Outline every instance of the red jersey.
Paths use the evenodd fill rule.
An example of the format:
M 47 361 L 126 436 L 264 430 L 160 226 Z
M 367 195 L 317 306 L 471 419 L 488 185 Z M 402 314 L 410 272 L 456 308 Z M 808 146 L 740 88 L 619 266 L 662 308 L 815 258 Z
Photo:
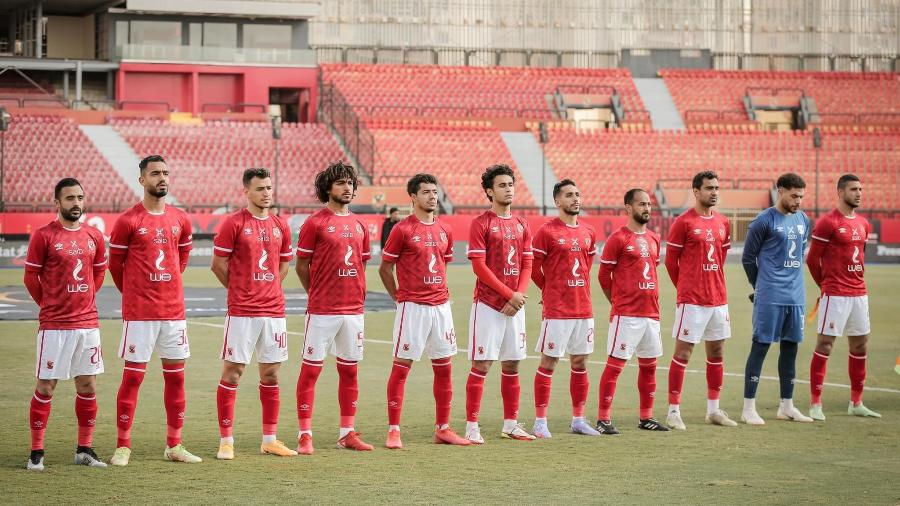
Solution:
M 346 315 L 363 313 L 366 292 L 365 263 L 371 257 L 369 233 L 364 223 L 351 213 L 340 215 L 326 207 L 312 215 L 305 221 L 300 230 L 297 249 L 297 258 L 310 258 L 310 289 L 308 295 L 307 313 L 322 315 Z
M 449 293 L 446 283 L 446 264 L 452 261 L 453 251 L 452 231 L 449 226 L 436 219 L 430 224 L 420 221 L 414 214 L 397 223 L 393 228 L 383 250 L 383 262 L 396 263 L 398 285 L 396 294 L 398 302 L 412 302 L 425 305 L 438 305 L 446 303 L 449 299 Z
M 654 232 L 649 230 L 641 234 L 635 233 L 626 227 L 622 227 L 609 236 L 605 244 L 600 258 L 602 275 L 604 270 L 612 270 L 612 302 L 611 315 L 641 317 L 659 319 L 659 297 L 657 271 L 659 260 L 660 239 Z
M 867 293 L 864 277 L 864 263 L 865 245 L 872 228 L 870 223 L 864 217 L 857 215 L 851 218 L 844 216 L 839 210 L 835 209 L 816 221 L 812 234 L 812 239 L 825 243 L 825 248 L 821 262 L 822 279 L 821 286 L 822 293 L 831 296 L 861 296 Z
M 291 260 L 293 251 L 289 228 L 284 219 L 275 215 L 259 218 L 253 215 L 246 208 L 229 216 L 222 224 L 214 240 L 214 255 L 228 258 L 228 314 L 233 316 L 252 317 L 285 317 L 285 300 L 279 273 L 280 264 Z
M 162 213 L 152 213 L 139 203 L 118 217 L 110 237 L 111 261 L 124 261 L 122 304 L 123 320 L 131 321 L 184 320 L 185 314 L 183 285 L 179 254 L 192 250 L 192 231 L 188 216 L 184 211 L 168 205 Z
M 534 235 L 533 250 L 536 259 L 542 260 L 542 269 L 544 277 L 544 285 L 542 293 L 542 319 L 584 319 L 593 317 L 593 308 L 591 299 L 590 270 L 597 250 L 595 229 L 584 223 L 572 226 L 557 218 L 541 226 Z
M 34 231 L 30 238 L 25 265 L 25 270 L 39 274 L 43 296 L 39 316 L 40 330 L 62 330 L 99 328 L 98 314 L 95 301 L 96 289 L 94 282 L 95 273 L 106 270 L 106 248 L 102 233 L 94 227 L 82 225 L 77 229 L 68 229 L 62 226 L 59 221 L 54 221 Z
M 520 274 L 524 257 L 533 255 L 531 243 L 531 231 L 525 218 L 517 216 L 501 217 L 489 209 L 471 222 L 467 255 L 468 259 L 485 258 L 486 265 L 503 284 L 515 291 L 518 287 Z M 481 281 L 476 279 L 474 298 L 497 311 L 501 311 L 508 301 Z
M 678 278 L 676 284 L 678 305 L 684 303 L 702 306 L 718 306 L 727 304 L 727 292 L 724 274 L 724 268 L 727 252 L 731 245 L 730 224 L 726 216 L 713 212 L 711 216 L 703 216 L 697 213 L 695 209 L 690 209 L 675 220 L 671 227 L 666 241 L 667 247 L 680 249 L 678 268 Z

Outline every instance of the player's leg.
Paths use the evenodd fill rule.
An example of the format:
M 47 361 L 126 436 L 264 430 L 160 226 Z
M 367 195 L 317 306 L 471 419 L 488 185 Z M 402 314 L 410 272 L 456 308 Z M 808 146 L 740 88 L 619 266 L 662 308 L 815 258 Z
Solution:
M 780 388 L 780 401 L 777 413 L 777 419 L 801 422 L 812 422 L 813 419 L 805 415 L 796 408 L 793 402 L 793 394 L 796 375 L 796 359 L 800 341 L 802 343 L 804 315 L 802 306 L 782 306 L 785 316 L 781 334 L 778 364 L 778 369 Z
M 694 321 L 706 316 L 698 311 L 699 306 L 687 304 L 677 304 L 672 334 L 675 343 L 675 347 L 669 369 L 668 380 L 668 400 L 669 404 L 666 423 L 668 427 L 678 430 L 686 430 L 680 411 L 680 402 L 683 389 L 684 375 L 695 345 L 702 336 L 697 330 L 701 323 L 705 328 L 705 322 Z
M 597 431 L 604 435 L 616 435 L 620 433 L 611 422 L 611 409 L 615 394 L 618 378 L 628 361 L 634 353 L 634 334 L 641 328 L 632 318 L 615 315 L 610 319 L 607 341 L 607 361 L 600 379 L 598 394 L 599 398 L 597 422 Z
M 84 329 L 73 331 L 77 338 L 76 350 L 72 360 L 72 371 L 76 392 L 75 407 L 78 429 L 78 440 L 76 452 L 74 459 L 75 464 L 104 468 L 108 465 L 101 461 L 92 448 L 93 436 L 98 410 L 96 396 L 96 375 L 103 373 L 104 369 L 99 329 Z
M 421 357 L 423 340 L 421 334 L 431 326 L 431 315 L 419 305 L 411 302 L 397 303 L 392 339 L 393 362 L 386 389 L 388 420 L 388 430 L 385 447 L 391 449 L 399 449 L 403 447 L 401 438 L 400 423 L 405 393 L 405 384 L 414 361 Z
M 590 383 L 587 367 L 587 362 L 594 349 L 594 338 L 595 334 L 593 318 L 573 320 L 573 330 L 569 335 L 569 339 L 565 346 L 565 351 L 570 354 L 570 396 L 572 408 L 572 420 L 570 427 L 572 433 L 591 436 L 596 436 L 600 435 L 586 419 L 584 415 Z
M 870 331 L 870 326 L 867 295 L 849 298 L 852 306 L 845 329 L 848 336 L 849 352 L 849 359 L 848 368 L 851 386 L 851 395 L 848 413 L 857 416 L 881 418 L 881 415 L 865 407 L 862 402 L 863 393 L 866 376 L 867 344 Z
M 720 399 L 722 387 L 724 383 L 724 356 L 725 338 L 714 340 L 705 340 L 706 358 L 707 404 L 707 410 L 705 422 L 709 424 L 730 427 L 738 426 L 720 406 Z
M 174 320 L 161 322 L 159 337 L 156 344 L 156 349 L 161 360 L 164 384 L 163 398 L 167 421 L 167 429 L 166 448 L 164 455 L 168 460 L 186 463 L 198 463 L 203 462 L 201 458 L 190 453 L 183 445 L 181 436 L 186 415 L 185 371 L 186 367 L 186 359 L 190 357 L 189 343 L 185 320 Z
M 312 441 L 312 421 L 315 397 L 315 387 L 322 370 L 325 357 L 343 323 L 342 317 L 333 315 L 319 315 L 307 314 L 305 319 L 304 342 L 302 349 L 302 361 L 296 389 L 296 404 L 299 428 L 297 452 L 302 455 L 311 455 L 314 451 Z
M 776 329 L 780 333 L 784 318 L 780 306 L 754 303 L 752 319 L 753 323 L 752 341 L 745 368 L 744 399 L 741 420 L 750 425 L 765 425 L 764 421 L 759 415 L 756 408 L 756 395 L 763 365 L 766 355 L 772 342 L 776 340 Z
M 340 417 L 339 439 L 337 443 L 338 448 L 343 449 L 362 451 L 370 451 L 374 449 L 372 445 L 364 442 L 355 430 L 355 420 L 359 392 L 358 381 L 358 364 L 363 358 L 364 336 L 364 318 L 362 314 L 342 316 L 343 323 L 335 336 L 332 352 L 336 357 L 336 366 L 338 374 L 338 397 Z
M 258 337 L 260 329 L 253 329 L 253 318 L 227 316 L 223 336 L 223 344 L 220 358 L 224 361 L 216 395 L 217 413 L 220 432 L 220 444 L 217 453 L 217 459 L 224 460 L 230 460 L 234 458 L 234 446 L 233 429 L 235 421 L 234 410 L 238 385 L 247 363 L 252 359 L 253 345 Z
M 30 470 L 44 470 L 44 437 L 51 410 L 52 397 L 58 380 L 70 378 L 71 359 L 74 352 L 74 340 L 72 335 L 75 331 L 65 330 L 40 330 L 36 337 L 36 360 L 35 375 L 37 379 L 35 390 L 30 402 L 29 417 L 29 424 L 31 432 L 31 452 L 26 468 Z
M 810 411 L 809 416 L 815 420 L 824 421 L 825 417 L 822 406 L 822 396 L 826 374 L 828 360 L 831 354 L 836 337 L 819 333 L 817 336 L 817 343 L 810 364 Z
M 385 447 L 389 449 L 399 449 L 403 447 L 401 438 L 400 425 L 404 397 L 405 395 L 405 384 L 413 363 L 412 359 L 399 358 L 395 356 L 393 362 L 391 372 L 388 380 L 387 389 L 388 431 Z
M 569 339 L 569 335 L 574 329 L 568 320 L 542 320 L 540 335 L 535 347 L 535 352 L 540 353 L 540 363 L 534 377 L 533 389 L 535 412 L 535 420 L 532 433 L 538 438 L 548 438 L 552 437 L 547 424 L 547 413 L 552 387 L 552 376 L 560 357 L 565 353 L 565 345 Z
M 261 328 L 255 348 L 258 363 L 259 375 L 259 397 L 261 405 L 262 421 L 262 439 L 260 449 L 261 453 L 282 456 L 296 456 L 297 452 L 288 448 L 277 437 L 280 406 L 280 398 L 279 373 L 281 364 L 288 360 L 288 344 L 285 318 L 263 317 L 253 318 Z
M 528 441 L 536 439 L 533 435 L 527 432 L 522 424 L 517 420 L 520 403 L 521 389 L 519 378 L 519 363 L 526 358 L 526 343 L 525 310 L 521 309 L 512 317 L 504 317 L 505 323 L 502 332 L 499 358 L 501 362 L 501 394 L 503 405 L 504 419 L 500 437 Z
M 57 383 L 56 379 L 43 379 L 39 377 L 36 382 L 36 386 L 30 402 L 29 417 L 29 422 L 31 437 L 31 452 L 26 467 L 30 470 L 44 470 L 44 437 L 50 414 L 52 397 Z
M 486 376 L 493 362 L 499 358 L 501 339 L 505 316 L 489 307 L 477 301 L 473 303 L 469 321 L 469 357 L 472 362 L 466 385 L 466 439 L 476 444 L 483 444 L 484 440 L 480 433 L 480 427 L 478 423 Z
M 648 318 L 642 318 L 644 326 L 643 335 L 635 348 L 635 353 L 638 358 L 639 369 L 638 376 L 638 383 L 640 418 L 638 427 L 644 430 L 665 432 L 670 430 L 658 421 L 653 417 L 653 410 L 656 388 L 656 371 L 658 357 L 662 356 L 663 351 L 660 334 L 660 321 Z
M 433 440 L 435 444 L 447 444 L 463 446 L 471 445 L 471 442 L 453 431 L 450 425 L 451 407 L 453 394 L 452 377 L 452 359 L 458 352 L 451 308 L 449 302 L 444 304 L 427 308 L 428 312 L 432 315 L 431 321 L 432 325 L 425 344 L 425 350 L 432 362 L 433 378 L 433 393 L 435 400 L 435 430 Z
M 152 355 L 160 331 L 161 321 L 124 321 L 122 335 L 119 348 L 119 357 L 125 361 L 121 382 L 117 394 L 116 405 L 117 441 L 115 453 L 110 460 L 111 465 L 123 466 L 129 463 L 131 451 L 131 433 L 140 387 L 145 377 L 146 367 Z

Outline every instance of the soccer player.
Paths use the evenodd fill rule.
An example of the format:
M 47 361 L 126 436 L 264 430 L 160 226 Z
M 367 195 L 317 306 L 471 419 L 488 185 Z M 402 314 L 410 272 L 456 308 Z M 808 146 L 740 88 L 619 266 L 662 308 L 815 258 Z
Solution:
M 436 218 L 438 192 L 437 179 L 431 174 L 417 174 L 407 182 L 407 191 L 411 198 L 413 213 L 394 226 L 386 242 L 379 274 L 388 293 L 397 303 L 393 334 L 393 364 L 387 387 L 387 397 L 389 426 L 385 447 L 392 449 L 401 449 L 400 423 L 405 383 L 413 362 L 419 360 L 423 352 L 427 351 L 434 372 L 433 389 L 436 413 L 434 442 L 438 444 L 469 445 L 469 441 L 454 433 L 449 425 L 452 395 L 451 358 L 458 353 L 446 279 L 446 265 L 453 257 L 453 241 L 451 228 Z M 397 272 L 396 281 L 394 274 L 395 265 Z
M 533 261 L 530 229 L 526 220 L 510 213 L 515 191 L 515 175 L 508 165 L 494 165 L 486 169 L 481 176 L 482 187 L 492 208 L 474 219 L 471 225 L 467 254 L 477 278 L 469 326 L 469 343 L 472 366 L 466 385 L 466 408 L 467 418 L 466 439 L 476 444 L 483 444 L 478 419 L 486 375 L 494 361 L 501 360 L 501 393 L 503 401 L 504 420 L 501 437 L 518 440 L 535 440 L 517 420 L 520 392 L 518 365 L 526 356 L 525 298 Z
M 662 345 L 660 337 L 658 273 L 660 238 L 645 226 L 650 220 L 652 206 L 649 193 L 637 188 L 627 191 L 623 199 L 629 222 L 609 236 L 603 248 L 600 260 L 599 281 L 604 294 L 612 305 L 607 342 L 608 359 L 600 380 L 597 431 L 605 435 L 618 435 L 618 431 L 611 421 L 611 408 L 618 378 L 628 360 L 636 353 L 639 362 L 638 385 L 640 410 L 638 427 L 644 430 L 664 432 L 670 430 L 653 418 L 653 407 L 656 384 L 657 358 L 662 355 Z
M 800 176 L 788 172 L 777 179 L 777 200 L 775 205 L 761 212 L 750 224 L 742 257 L 743 266 L 749 281 L 755 291 L 750 297 L 753 304 L 753 330 L 751 351 L 748 357 L 745 372 L 744 403 L 741 420 L 750 425 L 764 425 L 764 421 L 757 412 L 755 399 L 764 360 L 771 343 L 780 342 L 780 353 L 778 363 L 781 402 L 777 411 L 777 419 L 812 423 L 811 418 L 804 415 L 792 404 L 798 346 L 803 337 L 805 290 L 803 281 L 802 260 L 809 234 L 809 219 L 800 209 L 807 185 Z
M 302 364 L 297 386 L 297 408 L 299 420 L 298 453 L 308 456 L 314 452 L 311 429 L 316 382 L 321 372 L 326 353 L 334 354 L 339 377 L 338 392 L 340 423 L 338 448 L 362 451 L 372 450 L 373 446 L 364 442 L 354 428 L 358 391 L 357 368 L 363 357 L 364 335 L 364 303 L 366 291 L 365 267 L 371 255 L 369 233 L 366 225 L 350 212 L 349 207 L 358 185 L 358 177 L 354 167 L 337 162 L 316 175 L 315 184 L 317 197 L 326 206 L 309 217 L 299 231 L 296 271 L 308 296 Z
M 248 206 L 226 218 L 215 237 L 212 271 L 228 292 L 228 307 L 222 351 L 223 369 L 217 392 L 217 408 L 221 439 L 217 459 L 230 460 L 234 458 L 234 407 L 239 381 L 255 350 L 259 369 L 259 396 L 262 407 L 262 434 L 261 453 L 282 456 L 298 455 L 276 438 L 280 403 L 278 376 L 280 366 L 288 357 L 286 333 L 285 304 L 282 282 L 288 272 L 293 251 L 289 228 L 284 219 L 269 212 L 273 202 L 273 188 L 269 170 L 262 168 L 252 168 L 244 171 L 242 179 Z
M 696 344 L 705 340 L 706 357 L 707 401 L 706 423 L 730 427 L 738 425 L 718 406 L 724 375 L 723 362 L 724 344 L 731 334 L 724 270 L 727 251 L 731 245 L 730 223 L 726 217 L 713 211 L 718 199 L 719 186 L 718 177 L 714 172 L 706 171 L 695 175 L 692 182 L 695 206 L 677 218 L 670 229 L 667 239 L 666 269 L 677 290 L 677 304 L 673 330 L 675 348 L 669 371 L 669 407 L 666 422 L 668 427 L 678 430 L 686 430 L 680 411 L 680 401 L 686 368 Z
M 161 360 L 164 380 L 164 400 L 167 422 L 167 440 L 164 456 L 167 460 L 198 464 L 202 459 L 188 452 L 182 444 L 181 435 L 185 417 L 185 361 L 190 355 L 186 326 L 182 274 L 187 265 L 192 243 L 191 224 L 185 212 L 166 204 L 165 199 L 168 192 L 170 171 L 165 160 L 158 154 L 141 159 L 139 183 L 144 187 L 144 199 L 121 215 L 115 224 L 110 239 L 110 272 L 116 286 L 122 294 L 123 331 L 118 354 L 125 362 L 122 379 L 117 396 L 117 448 L 109 463 L 120 466 L 128 465 L 131 454 L 131 430 L 140 387 L 149 361 L 155 350 Z
M 581 208 L 581 193 L 573 180 L 563 179 L 553 186 L 554 201 L 559 210 L 559 216 L 540 227 L 533 238 L 534 257 L 531 278 L 542 291 L 542 325 L 535 351 L 541 354 L 541 362 L 534 379 L 535 422 L 533 432 L 537 438 L 552 438 L 547 422 L 547 412 L 551 392 L 552 376 L 559 359 L 568 353 L 570 357 L 570 392 L 572 403 L 572 421 L 570 427 L 573 433 L 594 436 L 600 435 L 583 417 L 589 388 L 589 379 L 586 368 L 587 360 L 594 348 L 594 323 L 590 289 L 590 271 L 597 248 L 595 231 L 590 225 L 579 223 L 578 218 Z
M 30 403 L 31 452 L 26 467 L 30 470 L 44 470 L 44 436 L 51 409 L 51 400 L 58 381 L 74 378 L 76 394 L 75 403 L 78 431 L 75 464 L 105 468 L 106 464 L 99 459 L 92 448 L 93 432 L 98 409 L 95 394 L 96 376 L 104 370 L 95 295 L 103 283 L 106 267 L 106 248 L 102 233 L 94 227 L 79 224 L 85 205 L 84 191 L 78 180 L 66 177 L 55 184 L 54 201 L 58 214 L 57 219 L 35 231 L 30 238 L 25 267 L 24 284 L 40 309 L 37 339 L 36 388 Z
M 870 329 L 867 292 L 864 277 L 864 265 L 865 243 L 873 228 L 864 217 L 856 215 L 855 210 L 860 206 L 863 188 L 859 178 L 851 173 L 840 176 L 837 184 L 838 202 L 834 211 L 818 219 L 812 232 L 811 246 L 807 259 L 809 271 L 822 293 L 818 307 L 817 344 L 810 365 L 811 408 L 810 417 L 821 422 L 825 420 L 821 399 L 826 373 L 827 362 L 837 336 L 848 335 L 849 361 L 848 367 L 851 384 L 849 415 L 880 418 L 882 416 L 863 405 L 862 398 L 866 372 L 867 342 Z

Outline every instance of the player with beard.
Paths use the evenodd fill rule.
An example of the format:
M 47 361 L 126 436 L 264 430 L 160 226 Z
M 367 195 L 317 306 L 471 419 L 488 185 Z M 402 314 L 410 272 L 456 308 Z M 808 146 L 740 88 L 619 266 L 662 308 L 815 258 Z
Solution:
M 98 409 L 95 395 L 96 378 L 104 369 L 95 296 L 103 282 L 107 264 L 105 243 L 102 233 L 94 227 L 80 224 L 85 204 L 84 189 L 76 179 L 66 178 L 58 182 L 54 191 L 57 219 L 35 231 L 30 238 L 25 267 L 24 283 L 34 301 L 40 308 L 37 341 L 36 388 L 30 403 L 29 422 L 31 429 L 31 453 L 26 467 L 30 470 L 44 470 L 44 436 L 49 418 L 53 393 L 58 381 L 73 378 L 76 392 L 75 411 L 78 422 L 78 433 L 75 463 L 92 467 L 107 467 L 92 450 L 92 438 Z
M 607 345 L 608 359 L 600 380 L 597 430 L 604 435 L 618 435 L 618 431 L 611 421 L 611 408 L 618 378 L 628 360 L 636 353 L 639 365 L 638 386 L 640 402 L 639 429 L 653 431 L 666 431 L 670 430 L 653 418 L 653 407 L 656 384 L 657 359 L 663 352 L 660 337 L 658 272 L 660 241 L 658 236 L 646 226 L 651 216 L 651 202 L 649 193 L 641 189 L 631 189 L 623 196 L 628 223 L 610 236 L 604 245 L 600 260 L 599 281 L 605 295 L 612 305 L 611 309 Z

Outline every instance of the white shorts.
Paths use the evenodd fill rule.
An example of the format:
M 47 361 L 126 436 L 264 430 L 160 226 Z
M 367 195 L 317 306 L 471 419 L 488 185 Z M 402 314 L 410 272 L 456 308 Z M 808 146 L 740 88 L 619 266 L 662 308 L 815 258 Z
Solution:
M 541 324 L 540 338 L 536 344 L 535 351 L 544 355 L 557 358 L 564 357 L 567 353 L 571 355 L 587 355 L 592 353 L 594 349 L 594 318 L 584 319 L 555 319 L 543 320 Z
M 823 295 L 818 305 L 818 322 L 817 329 L 819 334 L 831 336 L 864 336 L 870 334 L 870 322 L 867 295 L 850 297 Z
M 476 301 L 473 305 L 470 315 L 469 332 L 469 356 L 471 360 L 484 360 L 519 361 L 526 359 L 526 338 L 525 313 L 524 308 L 520 310 L 511 318 L 481 302 Z
M 240 364 L 249 364 L 255 349 L 258 363 L 280 363 L 288 360 L 288 353 L 286 333 L 286 319 L 273 317 L 252 317 L 226 316 L 223 347 L 220 356 L 224 360 Z
M 364 336 L 364 315 L 320 315 L 306 314 L 306 320 L 303 353 L 303 360 L 324 361 L 328 352 L 340 359 L 357 362 L 363 360 Z
M 702 340 L 707 341 L 723 340 L 731 337 L 730 319 L 728 305 L 712 306 L 702 306 L 690 304 L 677 304 L 672 337 L 684 342 L 696 344 Z
M 185 320 L 163 320 L 159 321 L 123 321 L 123 332 L 119 349 L 119 356 L 129 362 L 146 363 L 150 361 L 153 351 L 156 351 L 160 359 L 183 360 L 190 357 L 190 353 Z
M 96 375 L 103 373 L 104 369 L 99 329 L 54 330 L 40 330 L 37 335 L 37 347 L 36 378 L 44 380 L 64 380 L 79 376 Z
M 397 303 L 397 312 L 395 317 L 393 335 L 393 349 L 395 358 L 405 359 L 418 361 L 426 350 L 429 358 L 433 360 L 452 356 L 457 353 L 457 347 L 453 320 L 449 302 L 437 306 L 424 305 L 412 302 Z
M 635 354 L 640 358 L 655 358 L 663 355 L 663 350 L 660 335 L 660 321 L 651 318 L 623 316 L 614 315 L 611 319 L 608 334 L 607 351 L 609 356 L 628 360 Z

